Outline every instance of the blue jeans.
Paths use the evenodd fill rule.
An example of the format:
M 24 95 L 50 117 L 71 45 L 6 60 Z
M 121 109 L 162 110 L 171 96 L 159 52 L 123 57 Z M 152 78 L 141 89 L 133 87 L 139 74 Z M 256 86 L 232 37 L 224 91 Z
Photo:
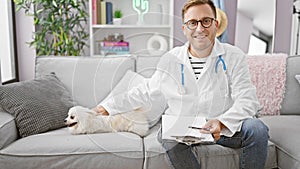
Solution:
M 232 137 L 228 137 L 222 136 L 216 143 L 223 146 L 233 148 L 241 148 L 241 152 L 239 156 L 239 168 L 244 169 L 263 169 L 266 161 L 267 155 L 267 148 L 269 135 L 268 134 L 268 127 L 260 120 L 255 118 L 253 119 L 247 119 L 244 121 L 240 132 L 235 133 Z M 198 146 L 196 145 L 189 146 L 170 140 L 162 140 L 159 134 L 158 139 L 166 150 L 170 162 L 175 169 L 200 169 L 200 165 L 193 152 L 192 151 L 193 146 Z

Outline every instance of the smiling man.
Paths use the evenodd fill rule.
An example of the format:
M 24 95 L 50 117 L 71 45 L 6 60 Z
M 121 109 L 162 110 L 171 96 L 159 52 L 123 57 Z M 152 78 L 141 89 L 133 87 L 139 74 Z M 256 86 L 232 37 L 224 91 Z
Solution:
M 182 18 L 184 22 L 183 26 L 182 27 L 183 32 L 190 44 L 189 48 L 189 52 L 190 52 L 192 56 L 201 58 L 209 56 L 211 52 L 215 42 L 215 38 L 217 33 L 218 22 L 216 19 L 216 9 L 210 8 L 209 4 L 190 6 L 187 3 L 184 9 L 183 8 Z
M 180 47 L 176 47 L 163 55 L 158 64 L 156 71 L 146 84 L 135 88 L 129 92 L 105 101 L 99 104 L 96 109 L 101 114 L 114 114 L 144 107 L 146 105 L 151 105 L 150 100 L 160 95 L 164 98 L 164 101 L 160 101 L 161 106 L 167 104 L 165 114 L 175 116 L 180 116 L 205 117 L 208 121 L 201 127 L 208 130 L 199 130 L 199 132 L 212 134 L 217 144 L 228 147 L 241 149 L 239 159 L 239 167 L 250 169 L 263 169 L 267 156 L 268 128 L 258 119 L 255 116 L 260 106 L 256 94 L 256 90 L 251 81 L 250 75 L 245 55 L 240 49 L 231 45 L 224 43 L 220 43 L 216 38 L 219 23 L 216 18 L 216 8 L 211 0 L 189 0 L 185 4 L 182 10 L 182 19 L 183 21 L 182 30 L 188 41 L 187 43 Z M 159 134 L 158 139 L 166 150 L 170 163 L 174 168 L 183 169 L 200 169 L 200 165 L 196 155 L 193 152 L 196 145 L 190 146 L 171 140 L 161 138 L 161 134 Z
M 259 105 L 256 95 L 255 89 L 251 83 L 248 67 L 244 53 L 239 49 L 231 45 L 219 42 L 216 38 L 218 27 L 218 22 L 216 16 L 216 9 L 212 1 L 208 0 L 188 0 L 185 4 L 182 10 L 182 19 L 183 21 L 182 30 L 188 41 L 183 47 L 179 47 L 169 52 L 176 56 L 181 55 L 181 60 L 186 61 L 188 58 L 190 64 L 186 66 L 196 75 L 196 84 L 195 88 L 199 89 L 194 93 L 197 106 L 193 106 L 198 114 L 205 115 L 209 121 L 202 128 L 209 128 L 209 131 L 199 130 L 203 133 L 212 133 L 215 139 L 217 144 L 233 148 L 241 148 L 242 150 L 240 155 L 239 168 L 250 168 L 263 169 L 266 159 L 267 154 L 268 128 L 258 119 L 252 117 L 258 112 Z M 170 161 L 174 168 L 200 168 L 200 165 L 193 152 L 193 147 L 182 144 L 179 144 L 169 140 L 160 140 L 167 151 Z M 189 91 L 187 87 L 184 89 Z

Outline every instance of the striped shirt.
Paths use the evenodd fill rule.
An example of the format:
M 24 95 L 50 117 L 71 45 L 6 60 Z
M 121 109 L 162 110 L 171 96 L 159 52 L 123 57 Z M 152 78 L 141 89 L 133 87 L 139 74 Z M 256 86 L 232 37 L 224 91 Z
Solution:
M 193 56 L 189 53 L 189 59 L 192 67 L 195 74 L 195 77 L 197 80 L 203 71 L 203 69 L 205 65 L 206 61 L 208 57 L 202 58 L 195 57 Z

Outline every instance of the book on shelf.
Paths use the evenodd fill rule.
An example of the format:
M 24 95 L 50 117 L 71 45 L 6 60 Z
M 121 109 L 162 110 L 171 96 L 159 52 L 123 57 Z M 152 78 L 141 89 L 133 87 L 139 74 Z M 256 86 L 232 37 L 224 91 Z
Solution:
M 102 46 L 101 49 L 101 51 L 109 51 L 124 52 L 128 52 L 129 51 L 129 47 L 127 46 Z
M 129 42 L 123 41 L 118 42 L 116 41 L 103 41 L 99 43 L 101 44 L 99 45 L 104 46 L 129 46 Z
M 102 51 L 101 54 L 102 55 L 106 56 L 111 55 L 117 55 L 121 56 L 125 55 L 129 55 L 130 54 L 129 50 L 128 52 L 126 51 Z
M 101 23 L 99 24 L 106 24 L 106 1 L 105 0 L 101 0 L 100 5 L 101 3 Z
M 97 6 L 97 1 L 99 0 L 92 0 L 92 24 L 95 24 L 93 25 L 97 24 L 97 15 L 98 17 L 97 11 L 98 13 Z
M 113 6 L 111 2 L 106 2 L 106 24 L 112 24 L 113 22 Z
M 101 24 L 101 0 L 95 0 L 97 1 L 96 3 L 96 7 L 97 13 L 96 11 L 97 18 L 96 16 L 97 20 L 96 18 L 97 21 L 96 24 Z
M 90 57 L 108 57 L 112 58 L 119 57 L 135 57 L 133 55 L 129 53 L 130 54 L 115 54 L 107 55 L 99 54 L 97 56 L 97 54 Z
M 119 55 L 128 54 L 130 53 L 129 42 L 121 41 L 122 42 L 106 41 L 101 41 L 100 44 L 100 53 L 103 55 Z
M 104 0 L 92 0 L 92 23 L 93 25 L 100 24 L 113 24 L 113 6 L 112 2 L 107 2 Z
M 103 17 L 101 16 L 103 15 L 101 11 L 102 7 L 101 8 L 102 4 L 102 1 L 104 0 L 92 0 L 92 23 L 93 25 L 100 24 L 101 24 L 102 21 L 101 21 Z

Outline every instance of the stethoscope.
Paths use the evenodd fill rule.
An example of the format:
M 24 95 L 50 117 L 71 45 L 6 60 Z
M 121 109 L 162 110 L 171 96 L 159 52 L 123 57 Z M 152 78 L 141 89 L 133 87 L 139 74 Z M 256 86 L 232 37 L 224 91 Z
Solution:
M 215 65 L 215 73 L 218 73 L 218 67 L 221 61 L 222 64 L 224 73 L 226 73 L 227 69 L 226 63 L 225 62 L 222 56 L 223 55 L 219 55 Z M 185 93 L 185 89 L 184 84 L 185 86 L 184 68 L 184 64 L 181 63 L 181 87 L 179 89 L 179 93 L 183 94 Z
M 217 61 L 216 60 L 215 70 L 216 74 L 218 70 L 218 66 L 220 62 L 222 63 L 224 72 L 226 73 L 227 67 L 223 58 L 222 55 L 219 55 Z

